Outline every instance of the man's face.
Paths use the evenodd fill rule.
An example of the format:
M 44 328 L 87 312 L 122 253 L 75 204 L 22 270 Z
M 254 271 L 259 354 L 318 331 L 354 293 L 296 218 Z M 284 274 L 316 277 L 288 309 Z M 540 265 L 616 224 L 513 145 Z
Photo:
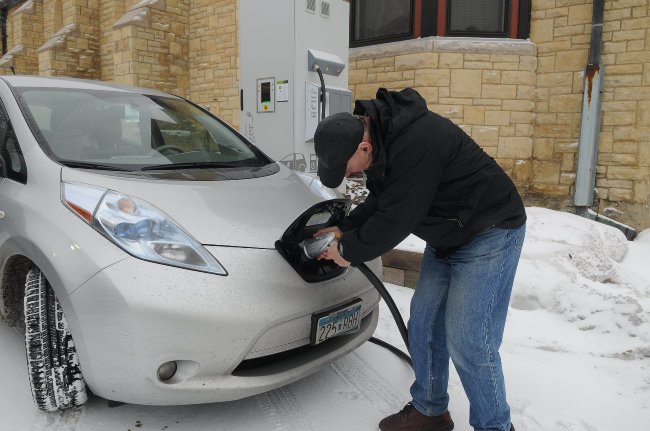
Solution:
M 353 155 L 348 161 L 346 170 L 345 177 L 348 177 L 353 174 L 359 173 L 369 168 L 372 162 L 372 145 L 366 141 L 360 143 L 356 151 Z

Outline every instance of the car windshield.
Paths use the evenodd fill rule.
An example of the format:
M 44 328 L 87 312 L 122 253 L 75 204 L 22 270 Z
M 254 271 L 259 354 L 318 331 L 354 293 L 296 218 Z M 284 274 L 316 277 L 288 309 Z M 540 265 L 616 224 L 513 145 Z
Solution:
M 148 95 L 127 92 L 48 88 L 25 88 L 18 88 L 19 97 L 32 126 L 37 128 L 49 153 L 62 163 L 75 167 L 81 167 L 109 169 L 113 167 L 117 170 L 166 169 L 198 167 L 258 167 L 270 163 L 269 159 L 213 116 L 180 98 Z

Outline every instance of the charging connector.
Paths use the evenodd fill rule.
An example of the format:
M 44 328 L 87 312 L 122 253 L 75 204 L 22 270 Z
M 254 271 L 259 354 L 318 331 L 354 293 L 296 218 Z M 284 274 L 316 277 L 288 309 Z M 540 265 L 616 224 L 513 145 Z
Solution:
M 407 328 L 399 311 L 394 301 L 381 281 L 364 262 L 357 264 L 353 264 L 370 282 L 380 295 L 387 305 L 392 315 L 404 342 L 407 347 L 409 346 Z M 310 259 L 315 259 L 325 251 L 336 238 L 335 232 L 329 232 L 316 237 L 303 240 L 300 244 L 306 257 Z M 370 342 L 386 348 L 406 361 L 413 367 L 411 359 L 409 355 L 398 348 L 382 340 L 371 336 Z

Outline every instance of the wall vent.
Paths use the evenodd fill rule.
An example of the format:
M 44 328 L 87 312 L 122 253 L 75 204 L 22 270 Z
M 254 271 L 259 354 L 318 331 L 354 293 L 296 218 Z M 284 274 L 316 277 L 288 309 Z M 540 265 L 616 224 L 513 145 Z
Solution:
M 330 14 L 330 3 L 326 1 L 322 1 L 321 3 L 320 14 L 322 17 L 329 18 Z
M 316 0 L 306 0 L 306 11 L 311 13 L 315 13 L 316 11 Z

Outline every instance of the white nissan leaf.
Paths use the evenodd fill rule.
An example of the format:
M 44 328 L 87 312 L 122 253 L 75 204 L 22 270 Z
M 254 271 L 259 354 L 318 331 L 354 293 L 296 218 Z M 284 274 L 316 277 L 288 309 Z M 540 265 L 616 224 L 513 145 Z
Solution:
M 107 400 L 150 405 L 205 403 L 238 399 L 285 385 L 319 370 L 369 339 L 377 325 L 379 296 L 360 271 L 306 258 L 300 243 L 322 227 L 334 225 L 349 211 L 349 203 L 311 178 L 294 173 L 281 163 L 276 163 L 215 116 L 184 99 L 157 91 L 82 80 L 8 76 L 0 78 L 0 316 L 9 324 L 25 332 L 29 382 L 38 408 L 50 411 L 84 404 L 89 390 Z M 369 264 L 377 274 L 382 270 L 379 259 Z

